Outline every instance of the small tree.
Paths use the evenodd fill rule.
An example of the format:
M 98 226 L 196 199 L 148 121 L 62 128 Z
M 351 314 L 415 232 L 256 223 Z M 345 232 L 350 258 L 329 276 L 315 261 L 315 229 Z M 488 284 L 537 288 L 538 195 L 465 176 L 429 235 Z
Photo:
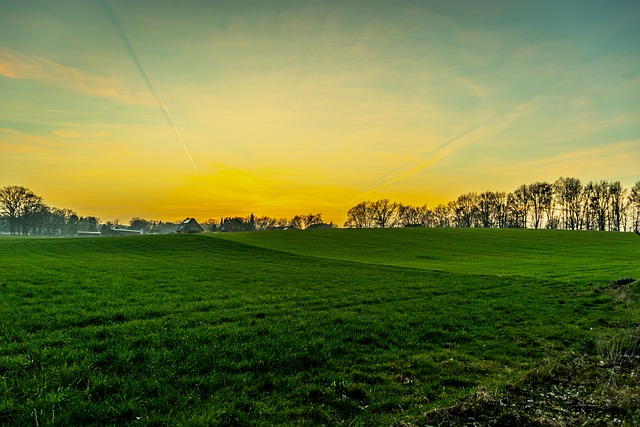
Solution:
M 152 222 L 148 220 L 138 217 L 133 217 L 130 221 L 129 226 L 128 228 L 132 230 L 143 230 L 144 233 L 148 233 L 151 229 L 152 225 Z
M 211 231 L 209 232 L 213 232 L 217 231 L 218 227 L 217 220 L 212 218 L 209 218 L 209 219 L 202 223 L 201 224 L 205 229 Z
M 78 221 L 78 230 L 82 231 L 97 232 L 100 220 L 96 217 L 92 216 L 87 217 L 80 217 Z

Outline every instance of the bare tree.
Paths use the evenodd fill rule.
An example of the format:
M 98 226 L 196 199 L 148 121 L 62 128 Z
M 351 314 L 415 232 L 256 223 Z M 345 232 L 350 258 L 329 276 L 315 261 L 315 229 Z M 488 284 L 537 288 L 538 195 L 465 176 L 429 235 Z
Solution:
M 47 234 L 54 235 L 59 235 L 64 234 L 66 223 L 66 219 L 65 212 L 61 209 L 53 207 L 48 211 L 48 217 Z
M 538 229 L 542 224 L 544 214 L 547 213 L 547 218 L 549 221 L 549 213 L 553 198 L 553 189 L 550 183 L 544 182 L 536 182 L 528 186 L 528 197 L 531 205 L 534 224 L 534 228 Z
M 219 229 L 221 231 L 228 232 L 251 231 L 255 231 L 255 219 L 252 213 L 252 215 L 248 217 L 227 217 L 222 220 L 221 221 Z
M 485 228 L 498 227 L 505 227 L 506 221 L 506 216 L 505 218 L 507 200 L 505 192 L 497 192 L 488 191 L 481 193 L 478 197 L 477 206 L 478 218 L 480 225 Z
M 409 205 L 398 204 L 397 217 L 397 225 L 401 227 L 414 226 L 432 226 L 434 222 L 434 218 L 433 213 L 427 207 L 427 205 L 417 207 Z
M 297 215 L 293 217 L 289 224 L 289 227 L 302 230 L 307 228 L 312 225 L 321 224 L 323 223 L 322 218 L 322 214 L 318 213 L 319 214 L 310 214 L 304 215 Z
M 134 230 L 142 230 L 144 234 L 145 233 L 149 233 L 152 227 L 153 223 L 152 221 L 148 220 L 138 217 L 133 217 L 130 221 L 129 225 L 129 229 Z
M 260 216 L 255 219 L 256 226 L 256 230 L 261 231 L 272 229 L 276 227 L 276 219 L 268 216 Z
M 59 228 L 56 230 L 56 234 L 71 236 L 76 235 L 79 227 L 79 218 L 75 211 L 67 208 L 57 209 L 59 208 L 51 208 L 52 213 L 54 210 L 60 218 Z
M 417 223 L 416 214 L 416 208 L 410 205 L 405 205 L 399 202 L 398 206 L 398 210 L 397 214 L 398 220 L 398 226 L 403 227 L 410 226 Z
M 583 207 L 582 189 L 582 185 L 579 179 L 573 178 L 566 178 L 560 177 L 553 185 L 555 200 L 560 209 L 562 228 L 575 230 L 581 227 L 581 219 Z
M 484 228 L 489 228 L 493 227 L 493 218 L 492 214 L 494 209 L 495 200 L 494 199 L 494 193 L 490 191 L 482 192 L 478 197 L 477 210 L 478 220 L 480 225 Z
M 530 207 L 529 187 L 523 184 L 515 190 L 510 199 L 508 197 L 508 209 L 511 219 L 511 226 L 515 228 L 527 228 L 528 218 Z
M 439 204 L 434 210 L 433 215 L 434 213 L 434 225 L 437 227 L 450 227 L 451 223 L 450 221 L 451 211 L 448 206 L 443 204 Z
M 24 187 L 16 186 L 9 186 L 0 189 L 0 204 L 2 208 L 2 213 L 9 219 L 10 230 L 11 234 L 15 234 L 20 231 L 25 235 L 32 231 L 33 233 L 33 227 L 39 225 L 38 221 L 41 221 L 47 208 L 43 203 L 42 198 L 38 196 L 30 190 Z
M 507 227 L 508 212 L 507 209 L 507 192 L 495 192 L 494 195 L 495 199 L 494 200 L 495 202 L 493 216 L 493 220 L 494 226 L 499 228 L 503 228 Z
M 90 216 L 86 217 L 78 217 L 78 230 L 83 231 L 97 232 L 99 223 L 100 223 L 100 219 L 94 216 Z
M 47 207 L 40 199 L 40 202 L 37 202 L 31 209 L 28 215 L 29 217 L 27 220 L 26 226 L 28 227 L 27 234 L 40 235 L 47 234 L 48 229 L 49 219 L 51 215 L 51 208 Z M 64 223 L 63 226 L 64 229 Z M 23 232 L 24 235 L 24 229 Z
M 609 209 L 610 194 L 609 189 L 609 185 L 607 181 L 602 180 L 596 183 L 590 181 L 585 188 L 586 189 L 588 210 L 590 218 L 588 218 L 590 226 L 589 228 L 593 228 L 593 226 L 597 226 L 598 230 L 602 231 L 606 231 L 607 220 Z
M 626 208 L 625 204 L 626 194 L 626 189 L 622 187 L 620 181 L 610 182 L 608 187 L 609 197 L 609 230 L 616 231 L 620 231 L 622 227 L 623 213 Z
M 2 214 L 7 217 L 11 234 L 16 234 L 19 230 L 21 223 L 22 217 L 30 208 L 39 197 L 35 195 L 32 191 L 24 187 L 18 186 L 8 186 L 0 189 L 0 204 L 2 208 Z
M 264 216 L 262 217 L 256 218 L 256 230 L 260 230 L 264 231 L 265 230 L 278 229 L 278 228 L 282 229 L 286 228 L 290 226 L 291 220 L 284 217 L 277 218 L 273 217 Z
M 426 227 L 433 227 L 435 223 L 435 216 L 432 210 L 428 209 L 427 205 L 425 204 L 415 208 L 417 224 L 420 224 Z
M 290 227 L 294 229 L 302 230 L 302 229 L 306 228 L 306 226 L 305 217 L 300 215 L 295 215 L 291 220 L 289 224 Z
M 368 201 L 364 201 L 353 207 L 348 210 L 347 215 L 347 220 L 344 225 L 344 227 L 357 228 L 369 228 L 373 227 L 373 210 L 372 203 Z
M 390 202 L 389 199 L 382 199 L 377 201 L 372 204 L 372 209 L 374 224 L 379 227 L 383 228 L 394 227 L 398 220 L 397 216 L 398 210 L 399 205 L 395 202 Z
M 39 224 L 46 216 L 48 208 L 44 204 L 42 198 L 32 193 L 25 198 L 21 208 L 20 218 L 19 221 L 23 235 L 31 234 L 36 234 L 36 229 L 39 225 Z
M 635 232 L 640 234 L 640 229 L 639 231 L 640 225 L 640 181 L 637 181 L 631 189 L 629 196 L 629 202 L 633 209 L 632 219 L 633 223 L 633 228 Z
M 322 214 L 321 213 L 311 214 L 311 213 L 305 216 L 305 228 L 307 228 L 313 225 L 318 225 L 323 224 Z
M 454 212 L 456 224 L 457 227 L 472 227 L 476 222 L 478 208 L 477 203 L 478 197 L 476 193 L 467 193 L 459 196 L 455 202 L 455 207 Z

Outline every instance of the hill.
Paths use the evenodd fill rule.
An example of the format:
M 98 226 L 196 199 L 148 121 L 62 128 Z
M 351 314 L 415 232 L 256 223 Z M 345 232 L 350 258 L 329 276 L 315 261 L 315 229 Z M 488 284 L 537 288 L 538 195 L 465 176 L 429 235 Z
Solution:
M 346 229 L 251 233 L 219 234 L 215 237 L 246 244 L 300 255 L 370 264 L 417 268 L 424 270 L 469 274 L 488 274 L 502 276 L 519 276 L 571 281 L 585 280 L 593 282 L 608 281 L 618 277 L 640 276 L 640 266 L 638 262 L 640 251 L 637 237 L 630 233 L 613 233 L 553 230 L 508 229 L 419 228 L 403 229 Z
M 636 281 L 610 287 L 617 279 L 640 276 L 638 236 L 616 233 L 582 233 L 524 230 L 397 229 L 393 230 L 332 230 L 223 234 L 204 236 L 152 236 L 81 239 L 0 238 L 0 425 L 86 425 L 90 424 L 191 425 L 428 425 L 434 417 L 446 421 L 464 400 L 490 389 L 493 396 L 529 383 L 530 373 L 572 354 L 595 359 L 609 369 L 603 337 L 638 327 Z M 638 383 L 624 382 L 629 392 L 614 404 L 597 406 L 599 419 L 639 419 L 632 406 Z M 523 405 L 515 406 L 514 413 L 528 416 Z M 623 299 L 617 289 L 628 291 Z

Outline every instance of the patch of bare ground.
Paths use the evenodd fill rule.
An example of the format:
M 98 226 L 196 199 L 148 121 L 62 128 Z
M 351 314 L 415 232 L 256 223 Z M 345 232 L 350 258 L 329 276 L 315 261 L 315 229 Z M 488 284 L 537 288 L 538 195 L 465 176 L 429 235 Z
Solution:
M 479 388 L 473 394 L 462 399 L 452 406 L 434 409 L 424 414 L 415 425 L 424 426 L 538 426 L 553 427 L 576 426 L 640 426 L 640 326 L 636 324 L 604 329 L 599 332 L 595 342 L 595 354 L 569 352 L 552 359 L 548 359 L 533 369 L 518 384 L 510 385 L 499 392 L 493 393 L 485 388 Z M 640 281 L 626 278 L 614 281 L 601 291 L 613 293 L 614 305 L 624 305 L 627 310 L 637 311 L 640 292 Z

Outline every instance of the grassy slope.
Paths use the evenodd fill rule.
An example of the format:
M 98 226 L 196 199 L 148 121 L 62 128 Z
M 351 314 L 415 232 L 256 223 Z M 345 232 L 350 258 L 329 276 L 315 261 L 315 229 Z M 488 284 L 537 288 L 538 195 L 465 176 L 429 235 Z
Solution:
M 521 276 L 573 282 L 590 281 L 610 281 L 613 277 L 640 276 L 639 246 L 637 236 L 630 233 L 612 233 L 511 229 L 469 229 L 441 228 L 437 229 L 399 229 L 371 230 L 365 229 L 331 230 L 222 234 L 217 237 L 256 246 L 309 256 L 369 263 L 469 274 L 486 274 L 502 276 Z
M 479 385 L 496 384 L 516 378 L 534 362 L 563 349 L 593 347 L 595 327 L 633 322 L 624 311 L 611 310 L 611 297 L 594 292 L 590 283 L 604 283 L 624 276 L 640 276 L 638 239 L 634 235 L 513 230 L 412 230 L 326 230 L 284 233 L 249 233 L 209 236 L 157 236 L 98 239 L 0 239 L 0 423 L 23 425 L 110 423 L 221 425 L 365 423 L 382 425 L 414 420 L 427 409 L 450 403 Z

